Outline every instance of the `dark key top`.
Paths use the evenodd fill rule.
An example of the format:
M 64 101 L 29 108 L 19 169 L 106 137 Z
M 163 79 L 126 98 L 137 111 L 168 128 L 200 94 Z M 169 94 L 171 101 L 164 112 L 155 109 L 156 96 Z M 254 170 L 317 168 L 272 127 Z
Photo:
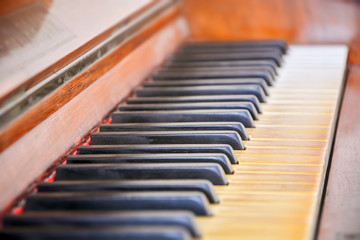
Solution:
M 165 87 L 143 88 L 138 88 L 136 91 L 136 95 L 139 97 L 151 97 L 168 96 L 172 97 L 183 96 L 189 96 L 212 95 L 240 95 L 244 94 L 249 95 L 255 95 L 260 102 L 266 102 L 266 96 L 264 92 L 260 86 L 256 85 L 218 85 L 216 86 L 201 86 L 179 87 Z
M 209 61 L 217 61 L 240 60 L 274 60 L 279 68 L 282 64 L 282 56 L 283 55 L 278 52 L 274 51 L 270 51 L 268 52 L 263 52 L 265 53 L 260 52 L 246 53 L 210 53 L 188 54 L 178 54 L 171 56 L 169 60 L 175 63 L 176 62 L 186 62 Z
M 107 227 L 140 226 L 179 226 L 184 228 L 194 237 L 201 237 L 201 232 L 196 222 L 194 214 L 188 211 L 104 211 L 106 212 L 98 211 L 71 211 L 45 211 L 43 212 L 25 212 L 20 215 L 12 215 L 6 216 L 3 220 L 3 224 L 5 228 L 13 227 L 28 226 L 34 227 L 37 226 L 51 227 L 56 226 L 73 226 L 80 227 L 82 226 L 90 228 L 103 226 Z
M 230 79 L 235 78 L 259 78 L 264 79 L 269 86 L 272 86 L 274 83 L 274 79 L 272 75 L 266 70 L 245 70 L 223 71 L 208 71 L 204 70 L 202 71 L 196 71 L 192 72 L 186 71 L 163 71 L 156 74 L 152 75 L 152 79 L 155 81 L 160 80 L 182 80 L 205 79 L 217 79 L 226 78 Z
M 237 132 L 233 131 L 163 131 L 159 132 L 106 132 L 94 133 L 91 137 L 91 144 L 93 145 L 136 144 L 227 144 L 231 146 L 234 150 L 241 150 L 245 149 L 244 145 L 240 136 Z
M 167 111 L 144 111 L 122 112 L 114 112 L 112 115 L 112 119 L 113 123 L 131 123 L 172 122 L 237 122 L 241 123 L 246 127 L 252 128 L 256 126 L 250 114 L 247 110 L 240 109 L 224 110 L 218 110 L 187 110 L 175 111 L 171 110 Z
M 164 68 L 173 69 L 187 68 L 208 67 L 215 67 L 213 68 L 222 67 L 228 67 L 249 66 L 263 66 L 270 67 L 275 73 L 277 76 L 277 66 L 275 62 L 276 61 L 268 60 L 241 60 L 239 61 L 215 61 L 217 62 L 212 61 L 190 62 L 181 62 L 173 63 L 170 61 L 165 62 L 162 67 Z
M 228 130 L 235 131 L 240 135 L 243 140 L 248 140 L 249 137 L 245 128 L 244 125 L 238 122 L 179 122 L 173 123 L 122 123 L 104 124 L 100 126 L 100 132 L 127 132 L 136 131 L 134 132 L 143 131 L 190 131 L 194 130 L 199 131 L 224 130 Z
M 104 227 L 90 227 L 92 228 L 84 227 L 13 227 L 4 229 L 0 231 L 0 239 L 43 240 L 116 240 L 190 240 L 190 236 L 186 229 L 182 227 L 168 226 L 132 226 L 108 227 L 102 226 Z
M 259 78 L 243 78 L 235 79 L 237 78 L 233 79 L 208 79 L 204 80 L 194 79 L 186 79 L 186 81 L 182 80 L 176 80 L 168 81 L 164 80 L 152 81 L 146 82 L 143 84 L 144 88 L 151 87 L 187 87 L 191 86 L 222 85 L 259 85 L 263 90 L 267 97 L 269 94 L 269 92 L 267 83 L 263 79 Z
M 96 145 L 80 146 L 77 150 L 77 155 L 86 154 L 114 154 L 118 153 L 120 154 L 143 153 L 151 154 L 158 153 L 221 153 L 226 155 L 232 164 L 237 164 L 238 162 L 237 158 L 231 146 L 224 144 L 183 144 L 179 145 L 171 144 L 158 144 L 156 145 L 146 144 L 144 145 Z
M 283 54 L 282 53 L 281 49 L 272 47 L 273 46 L 260 46 L 258 47 L 243 47 L 231 48 L 221 47 L 207 48 L 180 48 L 175 54 L 189 54 L 210 53 L 236 53 L 240 54 L 245 53 L 256 53 L 263 52 L 261 53 L 270 52 L 275 52 L 281 54 Z
M 163 67 L 163 68 L 156 69 L 154 70 L 152 75 L 158 75 L 174 73 L 180 73 L 184 72 L 189 73 L 210 72 L 216 73 L 214 72 L 233 73 L 239 71 L 265 71 L 269 73 L 273 82 L 276 78 L 276 75 L 274 69 L 268 66 L 237 66 L 235 67 L 191 67 L 187 68 L 183 67 L 179 68 L 174 67 L 168 68 Z
M 38 192 L 72 192 L 76 191 L 81 192 L 86 192 L 90 191 L 95 192 L 112 191 L 113 192 L 118 191 L 122 192 L 129 191 L 198 191 L 203 192 L 211 203 L 218 203 L 219 200 L 213 187 L 212 183 L 207 180 L 197 179 L 189 180 L 191 179 L 172 180 L 170 179 L 165 181 L 161 180 L 129 180 L 87 181 L 56 181 L 49 183 L 44 182 L 38 185 Z
M 202 102 L 237 102 L 248 101 L 253 103 L 259 114 L 263 112 L 261 108 L 260 103 L 255 95 L 205 95 L 203 96 L 187 96 L 165 97 L 133 97 L 126 100 L 127 104 L 139 104 L 162 103 L 181 103 Z
M 172 103 L 150 104 L 140 104 L 134 105 L 132 104 L 128 105 L 124 104 L 119 106 L 118 109 L 120 111 L 138 111 L 161 110 L 179 110 L 212 109 L 241 109 L 248 110 L 254 120 L 260 120 L 256 109 L 251 102 L 205 102 L 203 103 Z
M 165 163 L 159 163 L 155 164 L 68 164 L 59 166 L 56 170 L 56 180 L 121 180 L 125 179 L 132 180 L 159 179 L 207 179 L 215 185 L 227 185 L 228 181 L 223 170 L 219 164 L 211 163 L 173 163 L 169 164 Z
M 197 49 L 201 48 L 204 49 L 225 48 L 231 48 L 229 49 L 238 48 L 250 48 L 267 47 L 271 47 L 281 49 L 282 53 L 286 53 L 287 49 L 287 45 L 286 41 L 282 40 L 267 40 L 263 41 L 236 41 L 230 42 L 232 41 L 224 42 L 219 41 L 209 42 L 196 42 L 186 43 L 182 45 L 181 49 Z
M 222 154 L 208 153 L 179 153 L 164 153 L 160 154 L 102 154 L 76 155 L 71 155 L 67 157 L 67 164 L 77 164 L 100 163 L 104 164 L 109 163 L 129 163 L 127 164 L 136 163 L 197 163 L 216 163 L 220 165 L 223 169 L 226 174 L 232 174 L 234 171 L 230 162 L 226 155 Z
M 190 191 L 173 191 L 171 192 L 155 191 L 141 192 L 59 192 L 39 193 L 27 197 L 25 211 L 39 211 L 48 210 L 61 211 L 65 210 L 70 211 L 92 210 L 94 211 L 98 210 L 102 211 L 115 210 L 188 210 L 199 216 L 207 216 L 211 215 L 209 203 L 206 197 L 202 192 Z

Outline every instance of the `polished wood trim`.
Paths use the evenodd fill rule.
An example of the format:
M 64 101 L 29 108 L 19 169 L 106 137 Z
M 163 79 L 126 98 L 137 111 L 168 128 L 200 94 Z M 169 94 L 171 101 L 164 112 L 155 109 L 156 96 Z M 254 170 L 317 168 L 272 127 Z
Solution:
M 14 121 L 7 127 L 0 131 L 0 151 L 2 151 L 39 124 L 51 115 L 93 83 L 101 76 L 111 69 L 116 64 L 127 56 L 145 40 L 158 31 L 171 21 L 175 19 L 179 16 L 180 12 L 179 8 L 175 8 L 153 23 L 152 23 L 142 31 L 126 42 L 107 56 L 100 60 L 78 76 L 32 108 Z M 128 92 L 130 89 L 124 89 L 124 92 Z
M 233 0 L 184 0 L 183 10 L 184 14 L 188 21 L 192 36 L 196 41 L 237 40 L 248 40 L 282 38 L 287 40 L 290 43 L 308 43 L 317 44 L 336 43 L 347 44 L 350 48 L 350 63 L 360 65 L 360 2 L 355 0 L 290 0 L 249 0 L 245 1 Z
M 11 0 L 3 0 L 1 1 L 0 2 L 0 16 L 2 16 L 6 14 L 14 11 L 20 8 L 22 8 L 35 2 L 37 0 L 19 0 L 15 1 Z
M 151 8 L 160 2 L 160 0 L 153 0 L 152 2 L 141 8 L 129 16 L 117 23 L 111 26 L 103 32 L 88 41 L 83 43 L 82 45 L 68 53 L 63 57 L 59 59 L 55 59 L 56 61 L 35 75 L 30 77 L 17 86 L 12 88 L 8 91 L 0 95 L 0 104 L 1 104 L 19 91 L 26 91 L 38 84 L 57 71 L 63 68 L 82 55 L 108 38 L 114 32 L 120 27 L 128 22 L 132 21 Z M 49 53 L 46 57 L 47 61 L 50 62 L 54 61 L 53 57 Z M 43 4 L 52 4 L 45 1 L 44 0 Z M 7 80 L 11 81 L 12 79 Z
M 360 145 L 360 75 L 360 67 L 351 67 L 349 71 L 349 75 L 345 90 L 345 93 L 341 109 L 331 165 L 319 229 L 319 234 L 318 239 L 323 240 L 358 239 L 360 236 L 360 214 L 359 210 L 360 196 L 360 174 L 358 149 Z
M 80 143 L 94 126 L 97 126 L 104 117 L 143 80 L 149 75 L 154 67 L 162 62 L 166 56 L 172 52 L 187 36 L 188 32 L 184 20 L 178 17 L 178 10 L 173 10 L 160 19 L 102 61 L 96 64 L 88 71 L 77 78 L 73 83 L 68 85 L 51 95 L 28 113 L 12 127 L 12 131 L 8 132 L 14 139 L 22 136 L 20 140 L 15 142 L 3 151 L 0 156 L 0 212 L 10 208 L 15 200 L 58 159 Z M 13 135 L 13 131 L 17 131 L 18 135 Z M 31 128 L 26 127 L 31 124 Z M 27 133 L 23 134 L 24 129 Z

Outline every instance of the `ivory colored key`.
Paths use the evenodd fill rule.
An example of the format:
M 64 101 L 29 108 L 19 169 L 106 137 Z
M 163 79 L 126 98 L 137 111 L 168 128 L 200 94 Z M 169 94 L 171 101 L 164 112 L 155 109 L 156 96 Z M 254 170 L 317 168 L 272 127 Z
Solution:
M 204 239 L 209 240 L 246 238 L 244 239 L 293 239 L 298 240 L 313 239 L 319 215 L 319 211 L 328 161 L 328 156 L 332 143 L 332 134 L 336 121 L 337 110 L 339 95 L 347 58 L 347 48 L 343 46 L 290 46 L 288 53 L 284 58 L 284 65 L 279 71 L 279 75 L 275 86 L 271 88 L 268 103 L 264 104 L 264 110 L 257 124 L 257 128 L 249 129 L 250 140 L 245 151 L 236 151 L 240 161 L 235 174 L 229 177 L 230 185 L 223 187 L 215 187 L 222 204 L 213 207 L 216 219 L 199 219 L 200 226 L 204 232 Z

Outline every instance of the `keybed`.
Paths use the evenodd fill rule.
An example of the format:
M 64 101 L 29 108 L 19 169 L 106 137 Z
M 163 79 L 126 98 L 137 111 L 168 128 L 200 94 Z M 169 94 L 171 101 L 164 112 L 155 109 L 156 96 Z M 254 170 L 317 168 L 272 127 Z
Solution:
M 279 76 L 274 87 L 270 89 L 270 96 L 262 106 L 263 112 L 260 116 L 260 120 L 255 122 L 256 128 L 247 130 L 251 140 L 243 142 L 247 148 L 245 151 L 235 151 L 240 163 L 234 167 L 236 174 L 229 177 L 229 186 L 215 188 L 223 204 L 213 206 L 216 218 L 210 219 L 201 219 L 200 226 L 204 231 L 205 239 L 236 239 L 236 236 L 242 236 L 246 239 L 306 239 L 312 236 L 318 216 L 317 210 L 321 195 L 333 134 L 347 59 L 347 46 L 290 46 L 287 54 L 284 58 L 284 65 L 279 71 Z
M 7 236 L 21 236 L 25 239 L 43 239 L 56 236 L 69 238 L 80 237 L 104 238 L 109 232 L 108 239 L 135 237 L 137 239 L 188 239 L 192 238 L 213 239 L 308 239 L 313 233 L 336 120 L 348 49 L 344 46 L 287 46 L 284 41 L 266 41 L 261 42 L 205 43 L 189 43 L 184 45 L 160 67 L 155 69 L 151 79 L 135 90 L 135 96 L 128 99 L 112 115 L 112 123 L 100 126 L 100 132 L 92 134 L 90 146 L 81 146 L 78 150 L 78 155 L 69 156 L 67 164 L 57 167 L 55 183 L 40 183 L 37 193 L 28 197 L 24 214 L 5 218 L 3 234 Z

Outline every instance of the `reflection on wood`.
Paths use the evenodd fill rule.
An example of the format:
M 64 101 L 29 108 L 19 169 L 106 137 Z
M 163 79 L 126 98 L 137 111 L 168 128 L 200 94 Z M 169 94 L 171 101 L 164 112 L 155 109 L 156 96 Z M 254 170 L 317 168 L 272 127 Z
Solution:
M 184 0 L 184 13 L 188 20 L 193 37 L 197 40 L 230 40 L 283 38 L 287 40 L 291 43 L 340 43 L 349 44 L 350 48 L 350 63 L 360 65 L 360 1 L 334 0 L 330 1 L 322 0 L 251 0 L 246 1 L 232 0 Z
M 358 151 L 360 143 L 360 110 L 360 69 L 356 67 L 351 68 L 345 90 L 345 96 L 343 100 L 335 143 L 328 184 L 319 233 L 319 240 L 355 239 L 359 239 L 360 219 L 359 205 L 360 201 L 360 177 L 359 158 Z

